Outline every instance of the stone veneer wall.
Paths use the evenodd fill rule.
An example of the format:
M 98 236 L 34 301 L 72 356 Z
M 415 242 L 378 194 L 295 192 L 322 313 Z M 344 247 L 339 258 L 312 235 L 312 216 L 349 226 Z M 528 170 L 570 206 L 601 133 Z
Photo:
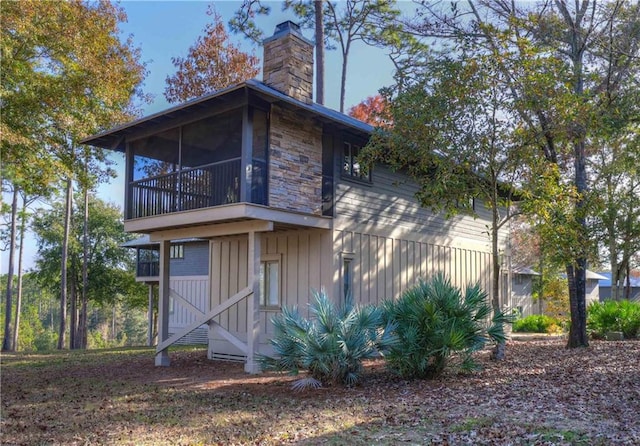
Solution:
M 264 40 L 263 73 L 263 83 L 291 97 L 306 103 L 312 103 L 313 85 L 313 45 L 301 36 L 294 32 L 285 32 Z
M 322 127 L 309 118 L 302 118 L 294 112 L 274 106 L 271 114 L 270 131 L 269 206 L 277 208 L 321 215 L 322 209 Z

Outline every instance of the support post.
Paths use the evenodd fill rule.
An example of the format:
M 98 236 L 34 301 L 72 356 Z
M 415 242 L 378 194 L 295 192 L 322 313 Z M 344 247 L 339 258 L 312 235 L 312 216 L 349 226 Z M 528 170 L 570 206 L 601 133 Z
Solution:
M 247 344 L 248 348 L 245 366 L 245 372 L 252 374 L 260 373 L 261 369 L 257 361 L 259 349 L 260 316 L 259 312 L 260 298 L 260 280 L 259 276 L 260 270 L 261 246 L 261 234 L 253 231 L 248 233 L 248 285 L 253 291 L 253 295 L 248 297 L 247 306 Z
M 148 333 L 147 346 L 153 346 L 154 336 L 154 284 L 149 282 L 148 287 Z
M 170 274 L 170 247 L 171 241 L 165 240 L 160 243 L 159 276 L 159 285 L 158 326 L 158 346 L 169 338 L 169 312 L 170 284 L 169 280 Z M 166 346 L 164 349 L 156 351 L 155 366 L 170 366 L 170 360 Z

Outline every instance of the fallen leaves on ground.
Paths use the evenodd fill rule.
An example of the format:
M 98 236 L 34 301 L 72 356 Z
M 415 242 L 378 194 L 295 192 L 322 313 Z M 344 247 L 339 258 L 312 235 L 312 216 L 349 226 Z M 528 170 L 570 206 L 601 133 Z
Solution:
M 182 349 L 171 353 L 172 365 L 168 368 L 154 367 L 152 350 L 63 352 L 46 355 L 8 354 L 2 356 L 1 393 L 1 443 L 9 445 L 53 444 L 218 445 L 322 444 L 549 445 L 640 445 L 640 341 L 595 342 L 587 349 L 565 350 L 563 339 L 508 343 L 506 361 L 491 362 L 488 351 L 479 353 L 483 371 L 463 376 L 450 374 L 434 381 L 407 381 L 391 375 L 380 360 L 367 362 L 364 383 L 356 388 L 335 387 L 297 393 L 290 389 L 294 378 L 279 374 L 245 375 L 242 364 L 207 360 L 205 350 Z

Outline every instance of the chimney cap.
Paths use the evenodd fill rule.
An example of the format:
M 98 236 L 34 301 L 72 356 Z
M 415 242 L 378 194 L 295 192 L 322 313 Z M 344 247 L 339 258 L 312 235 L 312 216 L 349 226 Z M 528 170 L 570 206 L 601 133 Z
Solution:
M 274 35 L 279 34 L 279 33 L 288 31 L 296 33 L 300 33 L 300 25 L 290 20 L 286 21 L 281 23 L 277 25 L 276 26 L 274 33 Z
M 289 34 L 295 35 L 312 46 L 314 44 L 303 36 L 301 30 L 300 25 L 290 20 L 288 20 L 276 25 L 273 35 L 264 39 L 263 44 L 279 38 Z

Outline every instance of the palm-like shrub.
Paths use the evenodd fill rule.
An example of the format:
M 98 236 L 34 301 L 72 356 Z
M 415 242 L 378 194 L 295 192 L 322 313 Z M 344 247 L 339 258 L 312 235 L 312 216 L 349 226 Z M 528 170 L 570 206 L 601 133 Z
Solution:
M 386 356 L 390 368 L 404 377 L 432 378 L 441 374 L 447 366 L 457 367 L 465 371 L 476 369 L 477 365 L 471 354 L 484 347 L 488 341 L 501 342 L 505 341 L 504 324 L 510 321 L 510 317 L 503 313 L 495 314 L 489 323 L 492 310 L 486 294 L 478 285 L 468 286 L 463 294 L 460 289 L 456 288 L 441 273 L 428 282 L 421 281 L 414 287 L 408 290 L 396 301 L 387 300 L 384 304 L 386 323 L 395 325 L 395 332 L 399 342 L 391 348 Z
M 310 376 L 294 382 L 294 388 L 300 389 L 338 383 L 353 386 L 360 380 L 363 368 L 362 361 L 367 358 L 378 356 L 380 352 L 393 345 L 392 326 L 385 327 L 382 309 L 373 306 L 357 307 L 348 298 L 343 306 L 337 306 L 323 293 L 314 292 L 315 301 L 310 305 L 311 319 L 307 319 L 301 316 L 296 308 L 284 307 L 281 314 L 277 315 L 272 319 L 275 329 L 274 337 L 270 341 L 275 353 L 275 357 L 261 357 L 263 370 L 287 371 L 295 375 L 301 370 L 307 370 Z
M 589 305 L 587 313 L 587 328 L 593 338 L 604 338 L 607 332 L 616 331 L 622 332 L 625 338 L 632 339 L 640 334 L 640 304 L 626 300 L 618 301 L 610 300 L 602 303 L 596 302 Z

